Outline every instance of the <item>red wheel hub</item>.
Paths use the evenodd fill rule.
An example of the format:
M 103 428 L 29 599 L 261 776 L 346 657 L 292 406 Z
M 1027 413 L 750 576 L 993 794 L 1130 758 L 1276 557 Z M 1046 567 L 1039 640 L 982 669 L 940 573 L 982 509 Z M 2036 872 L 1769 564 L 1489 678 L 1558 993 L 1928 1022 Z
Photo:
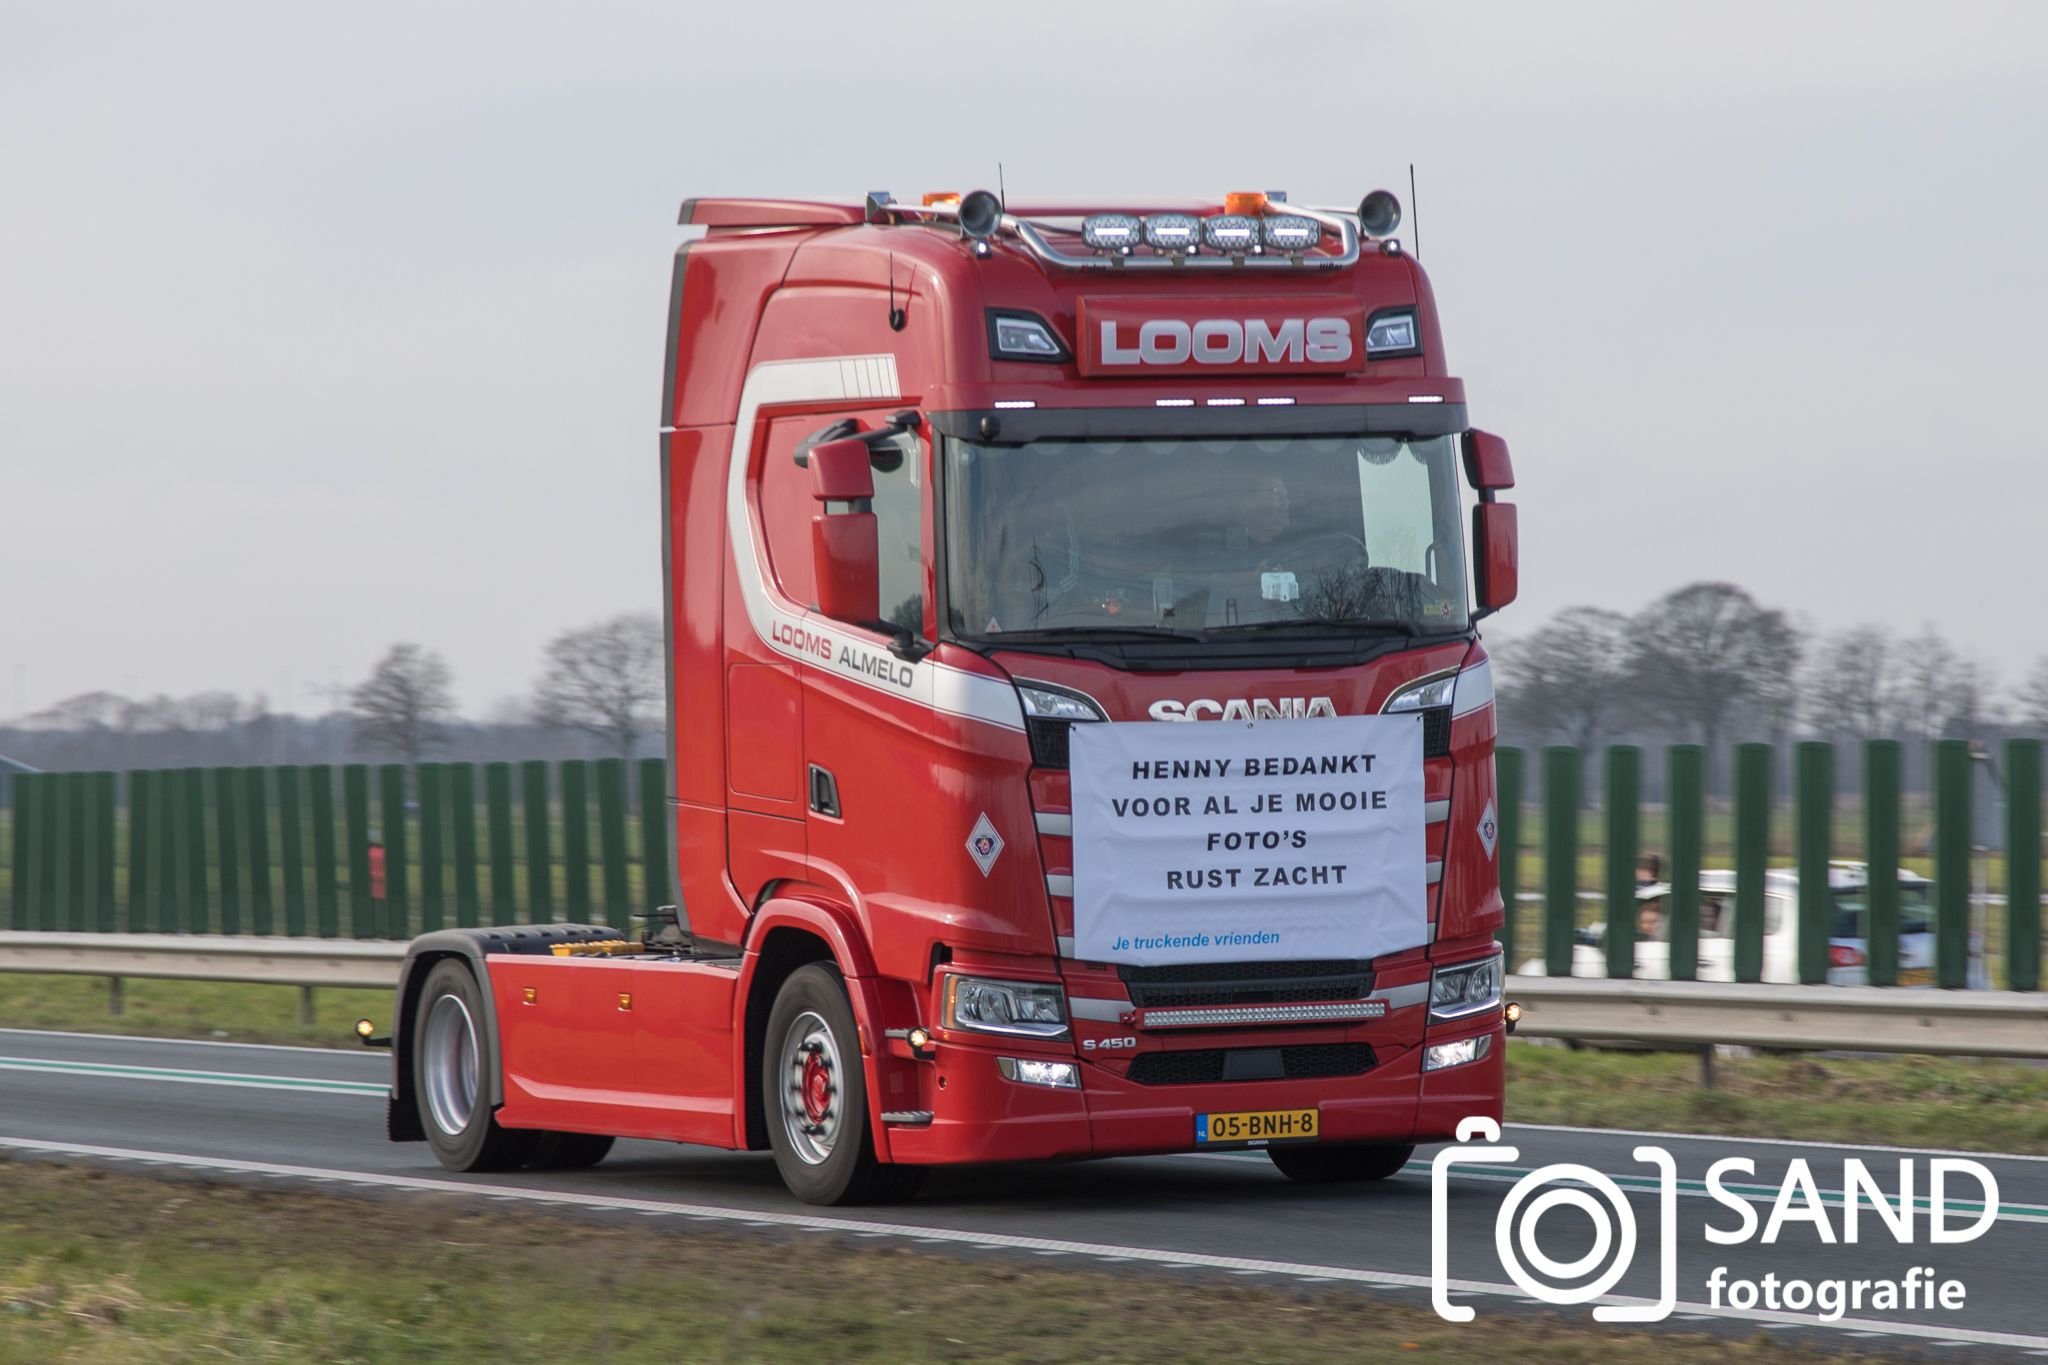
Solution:
M 830 1069 L 820 1049 L 807 1053 L 803 1066 L 801 1087 L 806 1116 L 814 1123 L 822 1123 L 829 1111 L 833 1087 Z

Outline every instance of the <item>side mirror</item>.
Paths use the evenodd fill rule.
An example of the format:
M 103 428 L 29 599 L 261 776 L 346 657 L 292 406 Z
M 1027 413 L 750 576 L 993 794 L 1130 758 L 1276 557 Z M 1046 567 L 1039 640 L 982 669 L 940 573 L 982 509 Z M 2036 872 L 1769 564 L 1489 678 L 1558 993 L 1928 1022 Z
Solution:
M 1517 506 L 1508 503 L 1483 502 L 1474 508 L 1473 542 L 1476 573 L 1476 599 L 1482 611 L 1493 612 L 1512 603 L 1518 595 L 1518 531 Z
M 872 510 L 874 488 L 870 446 L 857 438 L 822 442 L 808 451 L 814 498 L 822 505 L 812 521 L 815 577 L 819 612 L 832 619 L 857 624 L 871 622 L 879 616 L 879 557 L 877 520 Z
M 1462 439 L 1466 474 L 1471 487 L 1481 491 L 1493 491 L 1512 488 L 1515 482 L 1512 465 L 1506 442 L 1498 436 L 1478 430 L 1465 432 Z

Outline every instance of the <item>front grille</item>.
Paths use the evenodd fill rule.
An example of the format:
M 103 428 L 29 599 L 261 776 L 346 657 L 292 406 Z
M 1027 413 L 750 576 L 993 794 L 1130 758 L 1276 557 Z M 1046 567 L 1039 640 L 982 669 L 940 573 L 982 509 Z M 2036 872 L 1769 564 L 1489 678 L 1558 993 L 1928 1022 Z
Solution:
M 1032 752 L 1033 763 L 1038 767 L 1063 770 L 1069 767 L 1069 736 L 1070 722 L 1029 717 L 1027 721 L 1027 730 Z
M 1155 967 L 1119 966 L 1118 971 L 1136 1008 L 1193 1007 L 1354 1000 L 1364 998 L 1371 991 L 1372 975 L 1369 962 L 1348 960 L 1307 960 L 1249 963 L 1191 964 Z
M 1289 1080 L 1357 1075 L 1369 1071 L 1376 1062 L 1371 1048 L 1364 1044 L 1323 1044 L 1264 1049 L 1212 1049 L 1143 1053 L 1133 1060 L 1126 1074 L 1133 1083 L 1147 1085 L 1178 1085 L 1218 1083 L 1230 1080 Z
M 1448 757 L 1450 752 L 1451 712 L 1449 707 L 1425 708 L 1422 713 L 1424 720 L 1424 755 L 1425 759 Z

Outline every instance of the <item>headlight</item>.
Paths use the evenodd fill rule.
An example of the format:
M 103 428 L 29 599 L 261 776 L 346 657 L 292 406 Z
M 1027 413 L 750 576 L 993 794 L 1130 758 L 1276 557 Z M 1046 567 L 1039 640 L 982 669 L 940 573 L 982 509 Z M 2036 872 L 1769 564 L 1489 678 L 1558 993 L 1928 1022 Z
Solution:
M 943 1019 L 947 1028 L 1010 1035 L 1054 1038 L 1067 1036 L 1068 1028 L 1063 992 L 1057 984 L 1003 981 L 955 975 L 946 978 Z
M 1390 355 L 1416 352 L 1419 347 L 1414 314 L 1403 312 L 1378 317 L 1371 320 L 1367 333 L 1367 351 L 1369 355 Z
M 1410 685 L 1396 692 L 1382 707 L 1383 714 L 1450 706 L 1458 675 L 1453 672 Z
M 1105 715 L 1095 703 L 1082 695 L 1041 685 L 1020 683 L 1018 690 L 1026 715 L 1038 719 L 1082 722 L 1106 720 Z
M 1432 977 L 1430 1018 L 1434 1022 L 1465 1018 L 1500 1008 L 1502 989 L 1502 955 L 1497 952 L 1490 957 L 1437 969 Z
M 1432 1045 L 1426 1048 L 1423 1066 L 1425 1072 L 1434 1071 L 1468 1064 L 1490 1056 L 1491 1034 L 1483 1034 L 1449 1043 Z

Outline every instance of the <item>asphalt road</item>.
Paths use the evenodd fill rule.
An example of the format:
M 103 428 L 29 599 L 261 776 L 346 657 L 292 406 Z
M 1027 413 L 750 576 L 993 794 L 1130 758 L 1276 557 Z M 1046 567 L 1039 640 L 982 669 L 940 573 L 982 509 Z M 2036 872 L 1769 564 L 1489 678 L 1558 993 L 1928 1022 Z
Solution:
M 252 1180 L 300 1180 L 392 1190 L 462 1190 L 562 1207 L 911 1239 L 965 1252 L 1081 1257 L 1116 1265 L 1347 1284 L 1426 1306 L 1432 1299 L 1432 1172 L 1426 1148 L 1405 1173 L 1378 1185 L 1332 1189 L 1290 1185 L 1261 1155 L 1209 1154 L 936 1173 L 914 1203 L 886 1209 L 815 1210 L 787 1196 L 767 1156 L 627 1141 L 593 1171 L 468 1177 L 442 1171 L 423 1144 L 389 1144 L 382 1131 L 388 1055 L 0 1030 L 0 1149 L 117 1164 L 167 1164 Z M 1955 1348 L 1977 1359 L 2048 1359 L 2048 1311 L 2042 1307 L 2041 1266 L 2048 1261 L 2048 1158 L 1973 1155 L 1997 1180 L 1997 1219 L 1973 1241 L 1932 1243 L 1927 1215 L 1914 1218 L 1909 1246 L 1866 1206 L 1850 1246 L 1840 1205 L 1846 1159 L 1862 1160 L 1888 1195 L 1897 1191 L 1901 1161 L 1911 1160 L 1917 1196 L 1929 1197 L 1931 1152 L 1507 1125 L 1515 1157 L 1449 1167 L 1445 1183 L 1448 1300 L 1484 1315 L 1537 1311 L 1584 1315 L 1589 1306 L 1542 1307 L 1515 1283 L 1496 1249 L 1495 1220 L 1523 1172 L 1553 1163 L 1572 1162 L 1612 1179 L 1632 1218 L 1608 1217 L 1618 1236 L 1631 1220 L 1639 1230 L 1635 1257 L 1600 1304 L 1643 1307 L 1659 1301 L 1665 1204 L 1657 1171 L 1634 1155 L 1639 1143 L 1657 1143 L 1673 1156 L 1673 1326 L 1749 1334 L 1761 1329 L 1870 1354 Z M 1763 1283 L 1904 1280 L 1913 1266 L 1961 1286 L 1961 1307 L 1880 1305 L 1875 1286 L 1831 1324 L 1813 1306 L 1765 1308 Z M 1597 1249 L 1594 1217 L 1568 1202 L 1542 1213 L 1534 1188 L 1516 1227 L 1539 1226 L 1536 1253 L 1566 1265 Z M 1704 1228 L 1735 1229 L 1739 1213 L 1707 1195 L 1701 1181 L 1713 1161 L 1748 1157 L 1756 1169 L 1726 1178 L 1758 1220 L 1758 1234 L 1731 1246 L 1707 1241 Z M 1832 1242 L 1812 1220 L 1787 1219 L 1769 1244 L 1762 1235 L 1789 1167 L 1806 1162 Z M 1977 1222 L 1978 1184 L 1955 1175 L 1944 1192 L 1952 1228 Z M 1755 1301 L 1709 1288 L 1718 1266 L 1721 1281 L 1755 1281 Z M 1615 1259 L 1612 1245 L 1565 1283 L 1582 1285 Z

